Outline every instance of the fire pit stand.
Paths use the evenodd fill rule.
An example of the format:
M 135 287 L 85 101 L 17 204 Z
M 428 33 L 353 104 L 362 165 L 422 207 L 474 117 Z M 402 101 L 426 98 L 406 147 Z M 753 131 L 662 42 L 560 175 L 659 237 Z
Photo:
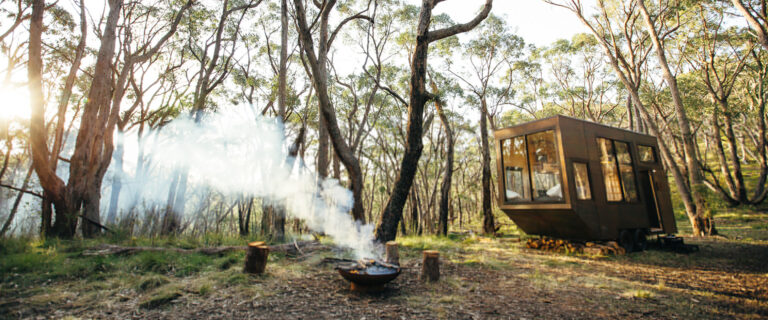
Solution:
M 386 284 L 395 279 L 399 275 L 401 270 L 399 266 L 389 264 L 374 260 L 365 260 L 349 265 L 336 267 L 341 276 L 350 282 L 350 290 L 356 292 L 380 292 L 384 290 Z

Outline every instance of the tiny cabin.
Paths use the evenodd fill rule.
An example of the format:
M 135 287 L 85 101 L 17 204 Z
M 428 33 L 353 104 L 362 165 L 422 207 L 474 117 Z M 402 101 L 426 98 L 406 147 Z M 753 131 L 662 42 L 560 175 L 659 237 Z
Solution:
M 498 205 L 525 233 L 570 239 L 587 240 L 617 240 L 624 245 L 645 244 L 646 234 L 675 234 L 676 228 L 667 177 L 659 157 L 656 137 L 564 116 L 554 116 L 495 131 L 498 178 Z

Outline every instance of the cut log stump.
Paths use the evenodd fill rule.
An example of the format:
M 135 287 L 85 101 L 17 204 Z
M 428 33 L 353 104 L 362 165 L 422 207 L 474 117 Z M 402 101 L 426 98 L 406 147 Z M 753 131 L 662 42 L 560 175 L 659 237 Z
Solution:
M 244 272 L 252 274 L 264 274 L 269 254 L 269 247 L 264 242 L 258 241 L 260 242 L 252 242 L 248 244 L 247 251 L 245 259 Z
M 435 282 L 439 280 L 439 252 L 434 250 L 424 250 L 423 253 L 423 257 L 422 270 L 420 278 L 422 281 L 431 282 Z
M 399 265 L 399 259 L 398 244 L 394 241 L 390 241 L 386 243 L 386 257 L 385 262 L 392 265 Z

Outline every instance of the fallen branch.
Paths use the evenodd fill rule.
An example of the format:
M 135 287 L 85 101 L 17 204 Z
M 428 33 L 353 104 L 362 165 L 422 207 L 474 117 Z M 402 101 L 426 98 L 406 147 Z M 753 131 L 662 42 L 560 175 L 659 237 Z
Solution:
M 107 244 L 103 244 L 98 246 L 87 249 L 81 254 L 85 256 L 126 255 L 145 251 L 162 252 L 174 252 L 186 254 L 193 254 L 197 253 L 201 254 L 212 255 L 233 251 L 246 250 L 247 246 L 229 246 L 211 247 L 191 249 L 176 248 L 170 247 L 129 247 Z M 302 252 L 313 251 L 317 250 L 328 249 L 328 247 L 318 242 L 312 241 L 298 242 L 269 246 L 271 252 L 282 252 L 290 255 L 300 252 L 296 249 L 300 247 Z
M 115 233 L 114 231 L 91 219 L 82 214 L 79 216 L 88 222 L 106 231 L 114 234 Z

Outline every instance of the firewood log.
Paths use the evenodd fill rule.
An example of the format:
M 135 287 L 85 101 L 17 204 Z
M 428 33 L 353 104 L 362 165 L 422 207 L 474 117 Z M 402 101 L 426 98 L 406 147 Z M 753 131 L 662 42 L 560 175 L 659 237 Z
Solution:
M 247 252 L 245 259 L 244 272 L 252 274 L 264 274 L 269 254 L 269 246 L 266 246 L 264 242 L 252 242 L 248 244 Z
M 386 263 L 394 265 L 399 265 L 399 259 L 398 244 L 394 241 L 390 241 L 386 243 L 386 260 L 385 258 Z
M 423 250 L 423 256 L 422 271 L 420 279 L 427 282 L 435 282 L 439 280 L 439 252 L 434 250 Z

